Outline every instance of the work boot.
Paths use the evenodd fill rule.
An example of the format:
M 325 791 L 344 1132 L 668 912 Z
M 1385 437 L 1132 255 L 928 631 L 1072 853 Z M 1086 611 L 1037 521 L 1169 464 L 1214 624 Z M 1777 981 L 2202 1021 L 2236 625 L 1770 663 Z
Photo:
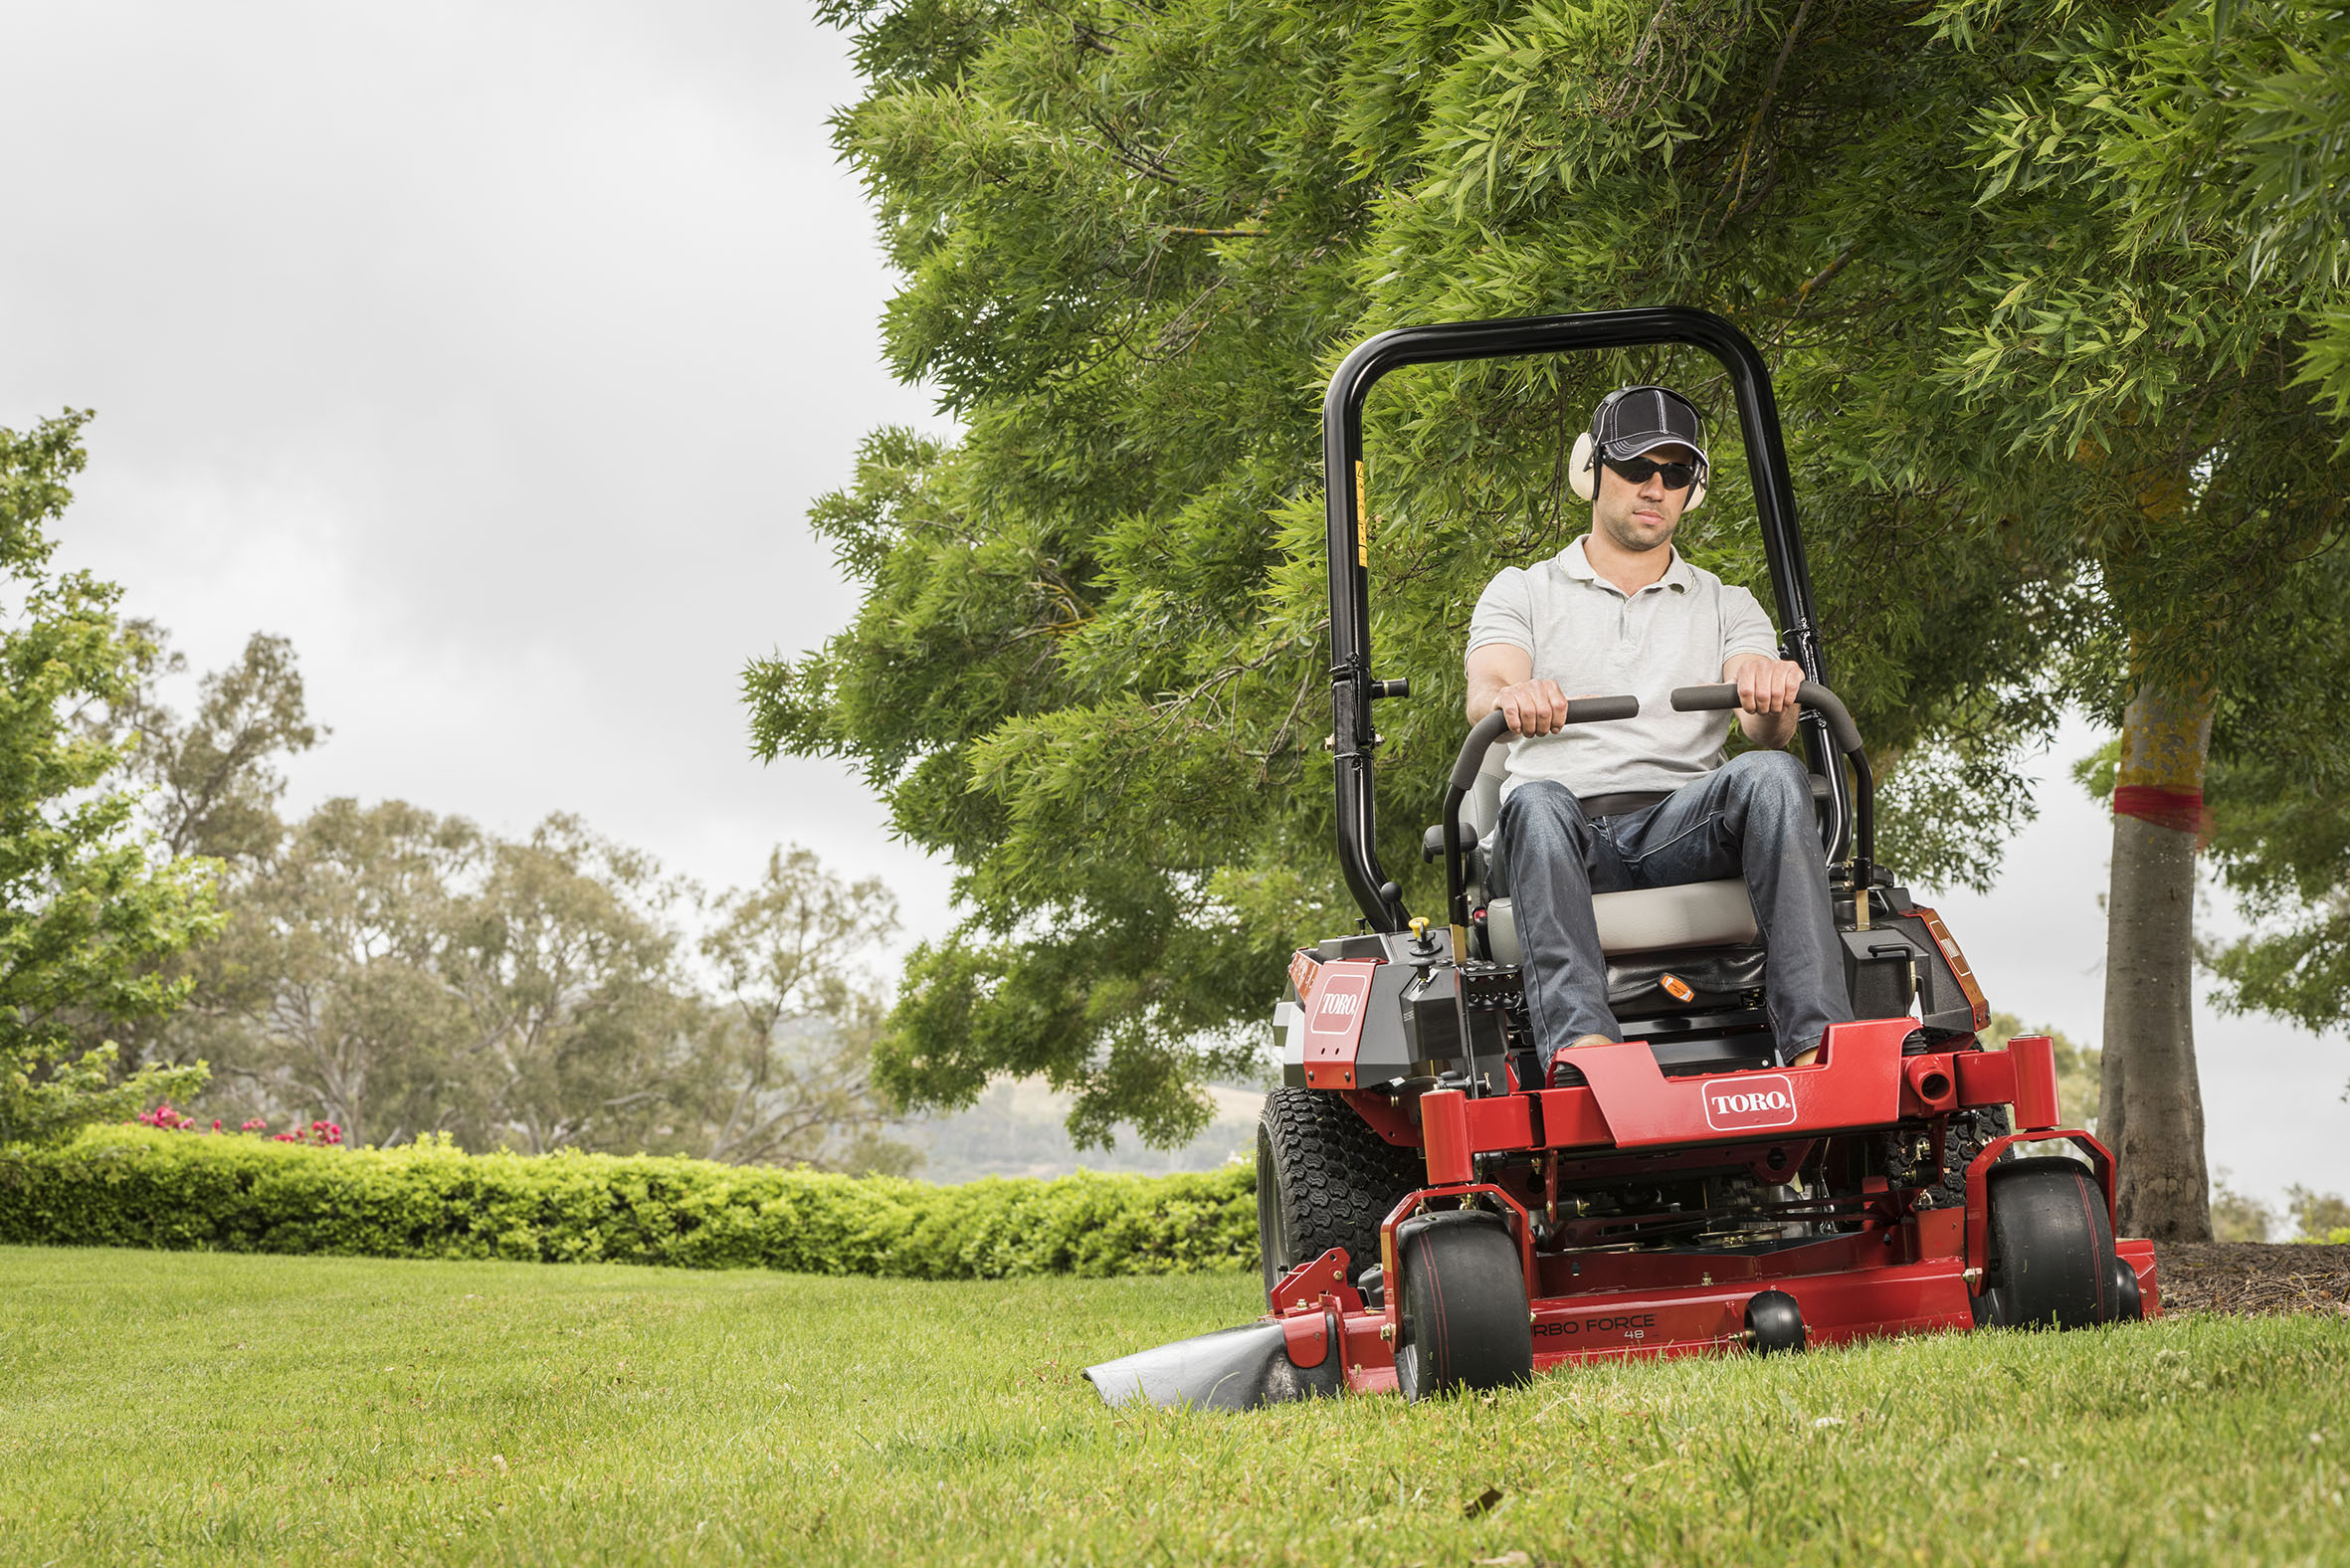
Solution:
M 1598 1034 L 1587 1034 L 1574 1040 L 1554 1054 L 1543 1078 L 1548 1087 L 1585 1086 L 1587 1082 L 1580 1071 L 1566 1061 L 1568 1053 L 1590 1047 L 1614 1045 L 1618 1043 L 1609 1037 Z

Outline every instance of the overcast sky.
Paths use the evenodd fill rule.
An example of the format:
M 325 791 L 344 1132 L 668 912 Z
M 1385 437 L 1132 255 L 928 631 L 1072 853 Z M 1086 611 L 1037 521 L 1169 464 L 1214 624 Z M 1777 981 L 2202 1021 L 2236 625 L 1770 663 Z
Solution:
M 0 63 L 0 143 L 10 148 L 11 243 L 0 250 L 0 424 L 20 428 L 65 406 L 96 409 L 89 470 L 64 532 L 66 557 L 126 585 L 129 612 L 161 620 L 198 669 L 229 663 L 255 629 L 292 637 L 331 740 L 293 768 L 295 809 L 336 794 L 406 799 L 513 834 L 562 809 L 715 886 L 749 881 L 773 842 L 810 843 L 841 871 L 888 878 L 916 934 L 947 926 L 947 871 L 889 840 L 878 805 L 836 764 L 751 762 L 735 683 L 747 656 L 810 647 L 846 621 L 855 599 L 802 522 L 811 499 L 848 480 L 858 438 L 884 422 L 939 426 L 925 394 L 893 383 L 880 362 L 877 320 L 889 289 L 859 188 L 833 160 L 824 119 L 856 91 L 840 42 L 789 0 L 346 5 L 81 3 L 13 13 Z M 2106 818 L 2060 775 L 2096 738 L 2080 729 L 2042 762 L 2044 818 L 2013 848 L 1997 894 L 1938 899 L 1999 1007 L 2094 1041 L 2101 1029 Z M 2350 1191 L 2350 1052 L 2277 1026 L 2204 1011 L 2198 1025 L 2214 1162 L 2270 1196 L 2292 1180 Z

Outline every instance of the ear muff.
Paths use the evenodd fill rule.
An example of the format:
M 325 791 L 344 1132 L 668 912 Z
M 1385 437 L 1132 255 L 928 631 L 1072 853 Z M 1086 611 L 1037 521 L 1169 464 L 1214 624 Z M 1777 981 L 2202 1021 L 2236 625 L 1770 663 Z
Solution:
M 1587 432 L 1578 436 L 1570 455 L 1567 478 L 1570 488 L 1577 496 L 1586 501 L 1596 500 L 1597 466 L 1594 438 Z M 1701 478 L 1693 482 L 1681 511 L 1684 515 L 1702 505 L 1707 493 L 1705 481 Z
M 1597 485 L 1594 437 L 1587 432 L 1578 436 L 1570 456 L 1568 471 L 1568 482 L 1573 492 L 1585 501 L 1595 500 Z

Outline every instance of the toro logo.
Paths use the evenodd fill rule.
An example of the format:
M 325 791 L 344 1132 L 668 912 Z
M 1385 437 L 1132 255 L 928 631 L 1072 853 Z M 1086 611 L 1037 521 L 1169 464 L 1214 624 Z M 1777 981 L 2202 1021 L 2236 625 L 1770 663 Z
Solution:
M 1327 967 L 1308 1027 L 1308 1034 L 1352 1036 L 1360 1026 L 1364 1001 L 1371 984 L 1370 965 L 1365 964 L 1359 970 L 1348 964 L 1332 964 Z
M 1737 1130 L 1788 1125 L 1796 1121 L 1797 1113 L 1790 1080 L 1779 1074 L 1710 1081 L 1701 1089 L 1708 1126 L 1716 1130 Z

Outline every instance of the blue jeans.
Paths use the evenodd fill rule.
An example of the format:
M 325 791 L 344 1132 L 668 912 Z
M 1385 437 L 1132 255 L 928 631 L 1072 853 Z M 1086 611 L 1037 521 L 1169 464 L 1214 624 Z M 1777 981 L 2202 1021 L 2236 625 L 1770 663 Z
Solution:
M 1852 1018 L 1806 767 L 1792 752 L 1759 750 L 1742 753 L 1711 774 L 1639 811 L 1594 819 L 1564 784 L 1531 780 L 1514 789 L 1500 811 L 1492 846 L 1496 887 L 1510 895 L 1524 958 L 1524 985 L 1535 1038 L 1545 1069 L 1556 1052 L 1587 1034 L 1617 1039 L 1618 1027 L 1607 998 L 1607 971 L 1591 900 L 1592 894 L 1743 876 L 1766 952 L 1768 1015 L 1784 1060 L 1817 1043 L 1828 1024 Z

